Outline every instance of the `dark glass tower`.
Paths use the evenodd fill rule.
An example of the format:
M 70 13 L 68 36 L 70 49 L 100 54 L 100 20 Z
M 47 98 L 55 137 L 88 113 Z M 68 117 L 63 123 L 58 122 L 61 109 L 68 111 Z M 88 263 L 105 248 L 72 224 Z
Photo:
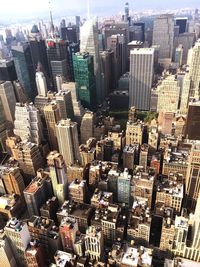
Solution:
M 13 81 L 17 80 L 17 76 L 14 64 L 14 61 L 12 60 L 0 60 L 0 80 L 3 81 Z
M 31 34 L 29 37 L 29 41 L 31 53 L 34 69 L 36 71 L 39 61 L 40 62 L 43 68 L 43 71 L 49 76 L 50 73 L 49 72 L 48 60 L 47 56 L 45 40 L 43 40 L 41 35 L 36 24 L 32 27 Z
M 12 46 L 12 53 L 14 60 L 15 67 L 17 74 L 18 79 L 22 85 L 24 89 L 26 94 L 31 100 L 32 101 L 34 101 L 34 99 L 37 94 L 37 92 L 35 80 L 35 75 L 34 66 L 32 60 L 30 47 L 28 43 L 23 43 L 25 44 L 20 44 L 16 46 Z

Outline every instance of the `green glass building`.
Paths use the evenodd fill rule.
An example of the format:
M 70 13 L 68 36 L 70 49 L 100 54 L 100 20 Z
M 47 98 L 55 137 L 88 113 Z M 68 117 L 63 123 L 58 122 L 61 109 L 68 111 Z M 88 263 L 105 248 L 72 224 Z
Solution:
M 96 106 L 96 89 L 95 82 L 94 69 L 93 56 L 92 56 L 85 52 L 86 53 L 79 53 L 73 54 L 73 59 L 74 75 L 75 81 L 77 85 L 77 89 L 79 98 L 82 104 L 85 108 L 89 108 L 90 110 L 94 110 Z

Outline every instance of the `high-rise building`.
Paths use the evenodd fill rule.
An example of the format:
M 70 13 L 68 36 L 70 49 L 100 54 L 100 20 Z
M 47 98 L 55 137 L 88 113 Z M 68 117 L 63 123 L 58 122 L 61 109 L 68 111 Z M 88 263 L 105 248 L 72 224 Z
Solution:
M 73 252 L 73 246 L 75 242 L 76 234 L 78 230 L 78 224 L 76 219 L 68 217 L 64 217 L 60 224 L 59 231 L 61 237 L 62 243 L 62 244 L 64 251 L 66 251 Z
M 99 261 L 102 260 L 103 254 L 104 245 L 103 234 L 101 231 L 94 226 L 89 226 L 89 227 L 86 232 L 85 241 L 85 252 L 90 258 L 90 259 Z
M 13 60 L 0 59 L 0 81 L 13 81 L 17 80 L 17 76 Z
M 41 118 L 39 112 L 39 110 L 32 104 L 26 104 L 16 103 L 15 112 L 14 130 L 14 134 L 20 137 L 22 141 L 28 140 L 29 141 L 33 143 L 35 143 L 39 145 L 42 141 L 43 139 L 43 132 Z
M 12 46 L 12 53 L 14 60 L 16 70 L 18 79 L 21 83 L 28 97 L 32 101 L 34 101 L 34 99 L 37 94 L 36 86 L 35 81 L 35 74 L 33 62 L 32 60 L 30 46 L 26 43 L 22 44 L 18 44 L 17 46 Z
M 153 45 L 158 45 L 160 46 L 159 51 L 159 59 L 162 64 L 162 60 L 167 59 L 169 59 L 171 62 L 173 50 L 174 29 L 174 18 L 172 14 L 164 14 L 159 16 L 154 20 L 153 33 Z
M 163 112 L 167 111 L 168 112 L 172 112 L 176 113 L 176 112 L 178 108 L 180 91 L 180 86 L 179 82 L 176 78 L 175 75 L 169 75 L 164 78 L 158 86 L 157 89 L 158 95 L 157 110 L 158 112 L 163 111 Z M 167 106 L 166 104 L 167 102 Z
M 28 230 L 27 224 L 23 222 L 21 222 L 14 217 L 9 220 L 4 229 L 5 231 L 5 233 L 9 241 L 11 242 L 14 255 L 17 261 L 18 266 L 27 266 L 26 263 L 25 255 L 24 254 L 27 248 L 31 238 Z
M 59 75 L 60 75 L 66 79 L 67 81 L 71 81 L 71 73 L 69 57 L 69 53 L 67 49 L 67 47 L 68 45 L 66 41 L 59 39 L 47 39 L 47 53 L 50 67 L 53 79 L 55 89 L 56 88 L 57 88 L 56 80 L 56 76 Z
M 40 210 L 41 206 L 45 203 L 47 199 L 52 196 L 51 180 L 47 173 L 45 173 L 41 168 L 39 171 L 38 169 L 37 175 L 26 188 L 24 191 L 24 196 L 27 206 L 29 214 L 30 217 L 34 215 L 40 215 Z
M 76 202 L 81 203 L 85 203 L 86 199 L 86 181 L 84 180 L 80 181 L 77 179 L 73 181 L 72 181 L 69 186 L 69 199 Z
M 191 96 L 198 100 L 199 100 L 200 92 L 199 94 L 200 78 L 200 38 L 195 44 L 191 51 L 191 58 L 189 71 L 190 77 L 191 75 L 192 85 Z
M 45 266 L 45 253 L 43 248 L 41 244 L 36 240 L 31 240 L 31 241 L 27 248 L 25 252 L 25 256 L 27 264 L 28 267 L 41 267 Z
M 94 109 L 95 105 L 96 89 L 94 71 L 94 67 L 93 56 L 92 56 L 88 53 L 77 53 L 73 55 L 73 61 L 74 73 L 75 81 L 77 85 L 78 94 L 79 98 L 80 99 L 83 106 L 87 108 Z
M 77 123 L 73 122 L 69 119 L 65 119 L 67 120 L 61 120 L 56 126 L 56 134 L 58 142 L 59 151 L 63 156 L 66 165 L 70 165 L 75 163 L 76 161 L 80 162 L 80 158 L 79 145 L 78 136 Z
M 191 140 L 200 140 L 200 130 L 199 125 L 200 107 L 200 102 L 193 102 L 189 104 L 188 109 L 186 122 L 185 131 L 185 137 Z
M 102 96 L 100 80 L 100 62 L 99 51 L 98 32 L 98 24 L 97 19 L 90 19 L 85 22 L 81 28 L 80 26 L 80 52 L 83 53 L 89 53 L 89 55 L 93 56 L 93 60 L 94 66 L 93 65 L 96 84 L 96 90 L 97 102 L 100 103 L 103 101 Z
M 154 54 L 154 49 L 152 48 L 140 48 L 142 49 L 137 49 L 131 50 L 130 59 L 130 73 L 129 96 L 129 107 L 134 106 L 137 108 L 135 109 L 144 110 L 149 110 L 150 108 L 151 90 L 153 79 Z
M 191 78 L 189 74 L 190 73 L 185 73 L 183 80 L 183 83 L 181 95 L 180 104 L 179 113 L 185 115 L 187 114 L 189 99 L 191 87 Z
M 19 167 L 8 167 L 0 166 L 0 178 L 3 182 L 5 193 L 10 194 L 15 194 L 20 196 L 23 197 L 23 191 L 25 188 L 23 177 L 21 174 Z
M 44 107 L 44 111 L 45 119 L 47 127 L 49 140 L 50 146 L 52 150 L 57 150 L 58 148 L 58 144 L 56 134 L 56 125 L 60 120 L 60 111 L 57 104 L 55 102 L 51 102 Z
M 3 108 L 6 120 L 11 123 L 15 122 L 14 121 L 15 113 L 15 108 L 16 100 L 13 86 L 11 82 L 7 81 L 8 82 L 1 82 L 0 85 L 0 95 L 1 101 Z
M 8 239 L 4 234 L 0 239 L 0 254 L 1 262 L 2 266 L 7 267 L 17 267 L 17 265 L 15 257 Z
M 185 33 L 186 32 L 187 22 L 188 18 L 186 17 L 178 17 L 176 18 L 175 19 L 175 25 L 178 26 L 179 26 L 179 34 Z
M 63 156 L 56 151 L 53 151 L 48 155 L 47 160 L 50 171 L 50 176 L 51 178 L 54 195 L 58 198 L 59 204 L 61 204 L 65 201 L 66 197 L 67 189 L 67 182 L 66 167 L 64 161 Z
M 128 169 L 125 169 L 123 173 L 120 173 L 119 177 L 118 178 L 118 202 L 120 203 L 124 203 L 129 207 L 130 207 L 131 201 L 131 175 L 129 175 Z
M 68 90 L 60 90 L 55 96 L 56 102 L 59 108 L 60 112 L 61 119 L 65 119 L 64 120 L 68 118 L 73 120 L 74 118 L 74 112 L 73 108 L 71 92 Z
M 47 95 L 47 91 L 48 91 L 46 79 L 44 73 L 40 71 L 37 71 L 36 74 L 36 82 L 38 94 L 39 96 L 43 96 L 46 97 Z
M 80 129 L 81 135 L 81 143 L 84 144 L 85 144 L 88 139 L 92 137 L 93 137 L 94 120 L 94 116 L 93 112 L 87 111 L 86 112 L 83 117 L 82 120 Z
M 127 121 L 126 132 L 126 145 L 142 144 L 143 140 L 144 125 L 140 122 Z
M 3 107 L 1 97 L 0 100 L 0 151 L 2 152 L 6 152 L 6 147 L 7 131 L 6 118 L 5 116 L 4 109 Z
M 34 71 L 36 71 L 39 62 L 41 64 L 43 68 L 46 75 L 49 75 L 49 71 L 48 60 L 47 56 L 46 45 L 45 41 L 42 36 L 39 30 L 37 25 L 33 25 L 29 36 L 28 37 L 30 48 L 32 60 L 33 61 Z

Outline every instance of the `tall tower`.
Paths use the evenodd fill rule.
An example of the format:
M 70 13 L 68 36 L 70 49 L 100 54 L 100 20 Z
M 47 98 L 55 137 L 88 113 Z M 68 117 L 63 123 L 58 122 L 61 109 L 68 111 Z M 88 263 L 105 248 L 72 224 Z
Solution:
M 18 79 L 21 83 L 23 87 L 25 90 L 27 96 L 34 102 L 34 99 L 37 94 L 36 86 L 35 81 L 35 74 L 33 62 L 32 60 L 30 47 L 28 43 L 24 43 L 26 44 L 19 44 L 16 46 L 12 46 L 12 53 L 14 60 L 16 70 Z
M 3 108 L 6 120 L 10 122 L 11 123 L 15 122 L 14 121 L 15 112 L 15 108 L 16 100 L 13 86 L 11 82 L 7 81 L 8 82 L 0 82 L 0 95 L 1 101 Z
M 130 59 L 130 70 L 129 93 L 129 107 L 135 106 L 136 109 L 143 110 L 149 110 L 150 108 L 151 89 L 152 85 L 153 77 L 154 55 L 154 49 L 152 48 L 141 48 L 139 49 L 135 49 L 131 50 Z
M 59 152 L 62 154 L 65 161 L 66 165 L 70 165 L 75 163 L 75 161 L 79 161 L 80 163 L 80 155 L 79 148 L 78 135 L 77 124 L 76 122 L 72 122 L 69 118 L 65 120 L 61 120 L 56 126 L 56 133 L 58 142 Z
M 172 59 L 173 48 L 174 30 L 174 18 L 172 14 L 164 14 L 159 16 L 154 20 L 153 33 L 153 45 L 158 45 L 160 46 L 159 51 L 159 58 L 160 60 L 167 59 Z
M 75 81 L 77 85 L 78 94 L 79 98 L 80 99 L 82 104 L 85 108 L 94 109 L 95 105 L 96 93 L 95 79 L 94 72 L 94 66 L 93 57 L 88 53 L 77 53 L 73 55 L 73 61 L 74 71 Z
M 44 73 L 40 71 L 37 71 L 36 74 L 36 82 L 38 94 L 40 96 L 44 96 L 44 98 L 47 94 L 47 90 L 48 91 L 46 79 Z
M 60 120 L 61 119 L 60 115 L 60 111 L 56 103 L 55 102 L 51 102 L 51 103 L 46 105 L 44 108 L 44 112 L 46 124 L 47 125 L 48 135 L 50 146 L 52 150 L 58 150 L 58 146 L 56 134 L 56 125 Z
M 189 71 L 190 77 L 191 75 L 192 85 L 191 96 L 198 100 L 200 99 L 200 63 L 200 38 L 195 44 L 191 51 L 191 58 Z
M 7 131 L 6 120 L 3 106 L 1 98 L 0 99 L 0 152 L 6 152 L 6 145 Z
M 67 179 L 66 168 L 63 157 L 61 154 L 56 151 L 53 151 L 48 155 L 47 160 L 50 171 L 50 175 L 52 182 L 53 191 L 55 196 L 58 198 L 59 204 L 64 204 L 62 203 L 66 200 L 67 186 Z
M 101 103 L 103 99 L 102 98 L 101 86 L 100 81 L 100 71 L 101 73 L 100 66 L 99 46 L 98 33 L 98 23 L 96 19 L 88 19 L 80 29 L 80 52 L 83 53 L 88 52 L 89 54 L 93 56 L 94 64 L 94 70 L 96 85 L 96 91 L 98 103 Z
M 128 21 L 129 15 L 129 4 L 130 3 L 126 2 L 125 7 L 125 21 Z
M 20 137 L 22 141 L 27 140 L 28 140 L 39 145 L 43 139 L 43 133 L 41 119 L 39 114 L 39 110 L 32 104 L 25 104 L 17 103 L 15 109 L 15 114 L 14 131 L 15 135 L 19 136 Z
M 16 259 L 15 258 L 10 244 L 8 239 L 4 234 L 0 239 L 0 257 L 2 266 L 7 267 L 17 267 Z

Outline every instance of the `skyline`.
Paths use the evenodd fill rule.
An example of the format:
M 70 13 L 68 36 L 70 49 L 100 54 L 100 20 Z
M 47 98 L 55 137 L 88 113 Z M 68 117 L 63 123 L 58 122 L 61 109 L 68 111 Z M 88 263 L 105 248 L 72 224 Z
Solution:
M 49 0 L 39 1 L 40 0 L 35 0 L 33 5 L 30 11 L 30 3 L 24 0 L 19 0 L 17 1 L 11 0 L 9 5 L 5 2 L 1 3 L 0 16 L 2 22 L 7 21 L 11 22 L 17 19 L 22 19 L 41 18 L 49 16 Z M 157 0 L 152 0 L 145 4 L 138 0 L 133 1 L 129 1 L 130 11 L 143 11 L 148 9 L 159 10 L 168 9 L 191 8 L 198 8 L 199 6 L 198 0 L 187 0 L 179 1 L 173 2 L 175 1 L 170 0 L 166 3 L 161 2 Z M 73 0 L 73 6 L 71 6 L 71 2 L 68 0 L 51 0 L 52 12 L 55 17 L 60 16 L 72 16 L 77 15 L 86 16 L 87 12 L 87 0 L 79 1 L 81 0 Z M 101 16 L 104 15 L 108 15 L 108 11 L 111 16 L 119 13 L 123 12 L 125 3 L 127 1 L 121 0 L 117 1 L 117 4 L 114 0 L 104 1 L 96 0 L 90 0 L 90 7 L 91 15 L 97 15 Z M 110 8 L 112 8 L 112 13 L 110 13 Z

